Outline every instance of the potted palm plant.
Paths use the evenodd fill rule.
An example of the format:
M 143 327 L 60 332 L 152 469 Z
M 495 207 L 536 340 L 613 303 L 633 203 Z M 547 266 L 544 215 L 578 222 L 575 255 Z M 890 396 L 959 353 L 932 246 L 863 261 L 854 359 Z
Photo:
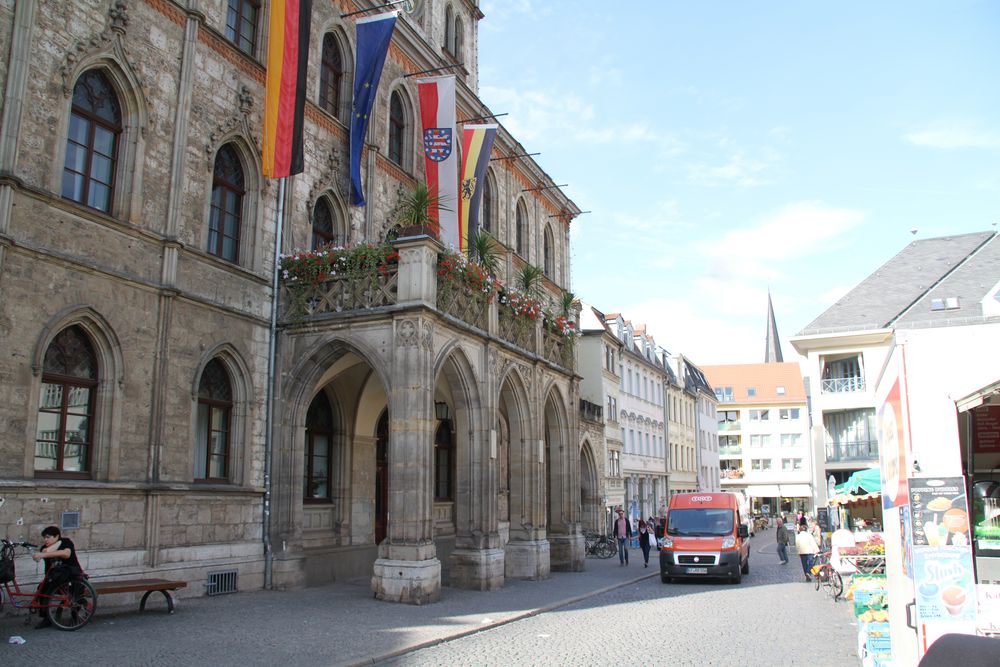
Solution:
M 440 238 L 440 234 L 430 212 L 435 207 L 441 210 L 450 211 L 443 198 L 433 191 L 425 183 L 419 183 L 414 189 L 401 195 L 394 210 L 393 218 L 401 227 L 400 236 L 414 236 L 423 234 Z

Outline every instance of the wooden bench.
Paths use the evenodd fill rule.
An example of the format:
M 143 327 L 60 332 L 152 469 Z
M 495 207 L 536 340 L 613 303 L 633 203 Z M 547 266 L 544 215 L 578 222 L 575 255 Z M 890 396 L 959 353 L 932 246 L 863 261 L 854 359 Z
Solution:
M 187 581 L 174 581 L 162 579 L 137 579 L 135 580 L 100 581 L 90 581 L 99 597 L 107 594 L 137 592 L 144 592 L 140 602 L 140 611 L 144 611 L 147 599 L 153 592 L 159 592 L 163 594 L 170 614 L 174 613 L 174 603 L 170 592 L 187 587 Z

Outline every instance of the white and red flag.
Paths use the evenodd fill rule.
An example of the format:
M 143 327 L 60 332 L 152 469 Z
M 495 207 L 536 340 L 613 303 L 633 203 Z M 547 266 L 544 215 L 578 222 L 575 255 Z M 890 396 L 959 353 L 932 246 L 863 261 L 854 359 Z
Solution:
M 436 197 L 437 204 L 428 212 L 439 238 L 446 247 L 458 248 L 460 244 L 458 222 L 458 169 L 455 138 L 456 116 L 455 76 L 450 75 L 417 80 L 420 102 L 427 187 L 432 196 Z

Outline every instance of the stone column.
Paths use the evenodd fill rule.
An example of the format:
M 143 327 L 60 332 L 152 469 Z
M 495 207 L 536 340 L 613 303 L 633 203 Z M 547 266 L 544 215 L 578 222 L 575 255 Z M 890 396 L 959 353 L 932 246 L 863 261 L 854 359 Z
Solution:
M 498 485 L 498 435 L 495 430 L 495 373 L 491 371 L 497 362 L 496 351 L 484 346 L 482 351 L 483 367 L 488 369 L 480 385 L 481 405 L 471 406 L 457 416 L 458 431 L 457 469 L 466 473 L 458 475 L 456 493 L 456 543 L 450 557 L 450 582 L 452 586 L 475 590 L 496 590 L 502 587 L 504 576 L 504 552 L 500 545 L 497 499 Z
M 406 315 L 394 320 L 394 342 L 391 391 L 389 398 L 389 501 L 388 536 L 379 546 L 379 556 L 374 565 L 372 588 L 377 599 L 418 604 L 436 601 L 440 597 L 441 569 L 433 539 L 433 441 L 435 421 L 433 411 L 433 325 L 431 319 L 417 315 Z
M 572 381 L 566 388 L 567 392 L 566 419 L 565 425 L 560 430 L 558 443 L 552 442 L 551 452 L 555 460 L 551 462 L 553 473 L 553 489 L 550 495 L 553 503 L 553 525 L 549 526 L 549 537 L 551 552 L 551 567 L 553 571 L 583 571 L 585 563 L 585 545 L 581 530 L 581 493 L 579 443 L 579 412 L 573 408 L 579 405 L 578 381 Z
M 521 495 L 519 502 L 513 503 L 511 516 L 510 539 L 506 547 L 505 573 L 508 578 L 536 580 L 548 578 L 550 571 L 550 550 L 546 526 L 545 461 L 546 453 L 542 429 L 544 405 L 540 396 L 541 375 L 536 373 L 536 368 L 531 368 L 525 376 L 528 392 L 528 403 L 535 409 L 523 417 L 519 442 L 512 436 L 510 457 L 511 493 Z

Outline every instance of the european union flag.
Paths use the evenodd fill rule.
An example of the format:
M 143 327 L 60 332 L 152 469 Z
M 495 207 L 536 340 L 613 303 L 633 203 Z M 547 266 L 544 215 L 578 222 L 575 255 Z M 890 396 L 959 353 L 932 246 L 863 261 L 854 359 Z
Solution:
M 353 103 L 350 136 L 350 149 L 352 193 L 352 204 L 360 206 L 366 205 L 360 171 L 361 156 L 370 114 L 375 100 L 380 79 L 397 16 L 396 11 L 357 20 L 356 28 L 356 60 Z

